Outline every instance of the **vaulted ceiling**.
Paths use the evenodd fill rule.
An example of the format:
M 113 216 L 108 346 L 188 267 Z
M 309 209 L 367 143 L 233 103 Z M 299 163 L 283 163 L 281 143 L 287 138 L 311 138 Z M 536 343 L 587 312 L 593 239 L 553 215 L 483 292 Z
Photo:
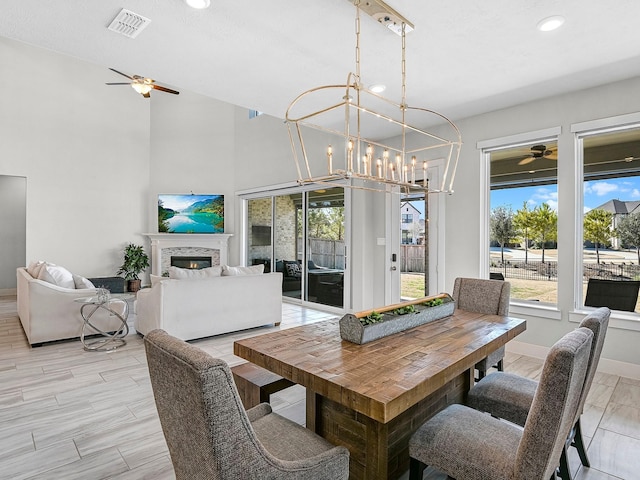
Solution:
M 123 79 L 106 68 L 155 78 L 161 84 L 198 93 L 282 118 L 290 101 L 301 92 L 318 85 L 344 83 L 355 62 L 355 10 L 350 0 L 213 0 L 207 10 L 193 10 L 181 0 L 94 0 L 1 0 L 0 5 L 0 36 L 12 38 L 104 66 L 104 83 Z M 456 119 L 536 99 L 640 75 L 640 52 L 637 47 L 637 21 L 640 16 L 640 1 L 620 0 L 605 3 L 599 0 L 541 0 L 531 1 L 493 0 L 452 2 L 447 0 L 388 0 L 389 4 L 416 26 L 407 36 L 407 97 L 409 105 L 429 107 Z M 386 83 L 385 97 L 399 100 L 401 91 L 400 38 L 367 15 L 361 20 L 361 59 L 364 84 Z M 150 19 L 151 23 L 133 40 L 106 29 L 123 7 Z M 541 18 L 561 14 L 567 21 L 559 30 L 545 33 L 535 29 Z M 136 95 L 123 87 L 122 95 Z

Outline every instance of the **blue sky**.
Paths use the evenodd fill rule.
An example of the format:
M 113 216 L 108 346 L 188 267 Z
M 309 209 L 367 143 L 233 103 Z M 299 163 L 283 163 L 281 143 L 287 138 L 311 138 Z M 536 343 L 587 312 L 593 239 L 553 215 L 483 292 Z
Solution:
M 616 179 L 608 179 L 585 182 L 584 191 L 584 203 L 585 211 L 595 208 L 612 199 L 627 201 L 640 200 L 640 177 L 635 176 Z M 514 211 L 520 209 L 526 200 L 530 210 L 546 202 L 552 209 L 557 211 L 557 185 L 546 185 L 546 186 L 530 187 L 497 190 L 491 191 L 491 209 L 503 205 L 510 205 Z

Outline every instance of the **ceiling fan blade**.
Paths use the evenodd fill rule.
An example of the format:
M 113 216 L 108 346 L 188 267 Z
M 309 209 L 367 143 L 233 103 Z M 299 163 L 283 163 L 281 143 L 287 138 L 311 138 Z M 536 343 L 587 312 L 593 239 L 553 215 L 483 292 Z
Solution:
M 534 156 L 530 156 L 524 158 L 518 162 L 518 165 L 523 166 L 521 165 L 526 165 L 533 162 L 535 159 L 535 157 Z
M 117 73 L 130 79 L 133 80 L 133 77 L 130 76 L 126 74 L 109 67 L 109 69 L 116 73 Z
M 130 82 L 107 82 L 109 83 L 104 83 L 107 85 L 131 85 Z
M 553 160 L 557 161 L 558 157 L 557 156 L 557 152 L 552 152 L 551 154 L 547 155 L 546 155 L 543 157 L 549 160 Z
M 170 89 L 156 84 L 154 84 L 152 85 L 154 89 L 168 93 L 175 94 L 179 94 L 179 92 L 175 90 Z

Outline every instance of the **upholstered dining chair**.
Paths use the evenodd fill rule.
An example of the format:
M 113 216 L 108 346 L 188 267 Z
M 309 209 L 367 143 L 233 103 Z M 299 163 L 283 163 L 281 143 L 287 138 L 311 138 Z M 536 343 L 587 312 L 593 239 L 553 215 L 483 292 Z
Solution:
M 423 424 L 412 436 L 409 443 L 410 463 L 410 480 L 420 480 L 427 464 L 456 479 L 475 480 L 529 480 L 554 479 L 561 452 L 578 408 L 591 348 L 593 333 L 588 328 L 580 328 L 568 333 L 552 347 L 545 361 L 539 384 L 524 429 L 463 405 L 450 405 Z
M 146 335 L 144 340 L 152 387 L 163 432 L 166 439 L 177 480 L 283 479 L 298 480 L 347 479 L 349 475 L 349 453 L 346 448 L 332 445 L 309 430 L 272 412 L 269 404 L 263 403 L 245 412 L 228 366 L 224 361 L 214 358 L 197 347 L 171 336 L 162 330 L 153 330 Z
M 503 372 L 488 376 L 473 387 L 468 394 L 467 405 L 476 409 L 487 412 L 496 417 L 508 420 L 521 426 L 525 425 L 538 385 L 536 381 L 510 373 Z M 565 480 L 571 479 L 568 463 L 567 452 L 569 446 L 574 446 L 577 450 L 582 464 L 586 467 L 590 467 L 582 435 L 580 420 L 586 399 L 595 375 L 606 335 L 611 311 L 605 306 L 592 312 L 583 319 L 579 326 L 590 329 L 593 333 L 593 339 L 586 376 L 573 426 L 568 436 L 563 449 L 560 461 L 560 475 Z
M 455 279 L 452 297 L 456 304 L 457 308 L 468 311 L 486 314 L 507 315 L 509 310 L 510 290 L 510 283 L 502 281 L 472 278 L 459 278 Z M 499 371 L 503 371 L 503 361 L 505 354 L 505 346 L 497 349 L 475 365 L 475 369 L 478 370 L 478 379 L 484 378 L 488 370 L 495 366 Z

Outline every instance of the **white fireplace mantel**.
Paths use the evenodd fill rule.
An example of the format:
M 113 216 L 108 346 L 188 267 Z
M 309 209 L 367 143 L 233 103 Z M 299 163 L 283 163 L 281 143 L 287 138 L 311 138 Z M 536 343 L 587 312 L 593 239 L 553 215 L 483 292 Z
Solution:
M 143 234 L 151 240 L 152 275 L 161 275 L 162 254 L 162 250 L 167 248 L 180 247 L 209 248 L 219 250 L 220 254 L 220 264 L 224 265 L 228 264 L 228 242 L 232 234 L 184 234 L 150 233 Z

